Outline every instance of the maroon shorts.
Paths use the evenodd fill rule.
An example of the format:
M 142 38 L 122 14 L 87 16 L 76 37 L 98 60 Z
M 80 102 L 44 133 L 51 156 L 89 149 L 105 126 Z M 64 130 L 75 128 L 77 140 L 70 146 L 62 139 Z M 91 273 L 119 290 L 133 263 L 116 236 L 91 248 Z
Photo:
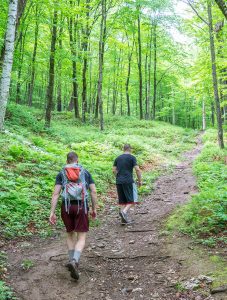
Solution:
M 89 223 L 88 214 L 86 214 L 84 213 L 84 209 L 81 207 L 78 208 L 78 206 L 73 204 L 71 205 L 69 209 L 69 213 L 66 212 L 64 203 L 62 203 L 61 210 L 61 216 L 63 221 L 66 228 L 66 231 L 69 232 L 75 231 L 76 232 L 85 232 L 89 231 Z

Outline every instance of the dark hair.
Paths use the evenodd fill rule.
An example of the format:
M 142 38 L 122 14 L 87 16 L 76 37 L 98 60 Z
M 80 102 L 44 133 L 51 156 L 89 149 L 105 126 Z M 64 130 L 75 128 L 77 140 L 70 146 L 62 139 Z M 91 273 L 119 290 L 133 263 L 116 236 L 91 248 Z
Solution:
M 130 144 L 125 144 L 123 148 L 125 152 L 126 151 L 130 151 L 132 148 Z
M 67 155 L 67 162 L 70 163 L 76 162 L 78 159 L 78 155 L 74 152 L 69 152 Z

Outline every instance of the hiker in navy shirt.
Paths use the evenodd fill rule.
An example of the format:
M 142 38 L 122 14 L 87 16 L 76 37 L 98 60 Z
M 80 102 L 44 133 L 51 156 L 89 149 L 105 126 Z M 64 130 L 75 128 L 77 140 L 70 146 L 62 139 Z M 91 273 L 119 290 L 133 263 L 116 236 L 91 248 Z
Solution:
M 119 213 L 123 224 L 129 223 L 128 216 L 128 210 L 136 203 L 138 203 L 138 199 L 137 188 L 133 178 L 133 170 L 135 169 L 138 181 L 138 186 L 140 187 L 142 185 L 141 172 L 138 165 L 137 166 L 137 161 L 135 157 L 131 153 L 132 149 L 129 144 L 124 144 L 124 153 L 116 158 L 114 162 L 113 168 L 113 172 L 116 177 L 116 184 L 119 202 L 122 207 Z
M 92 205 L 91 214 L 94 219 L 96 216 L 96 198 L 97 198 L 95 185 L 93 180 L 91 174 L 80 165 L 78 163 L 78 156 L 74 151 L 67 154 L 67 164 L 59 174 L 57 175 L 51 203 L 51 211 L 49 220 L 52 225 L 56 225 L 56 218 L 55 211 L 60 193 L 62 192 L 61 216 L 67 232 L 67 242 L 69 258 L 69 263 L 66 265 L 71 273 L 71 277 L 77 280 L 79 279 L 78 265 L 81 254 L 85 246 L 86 235 L 89 229 L 89 224 L 88 213 L 89 209 L 88 204 L 88 190 L 90 190 L 91 199 Z

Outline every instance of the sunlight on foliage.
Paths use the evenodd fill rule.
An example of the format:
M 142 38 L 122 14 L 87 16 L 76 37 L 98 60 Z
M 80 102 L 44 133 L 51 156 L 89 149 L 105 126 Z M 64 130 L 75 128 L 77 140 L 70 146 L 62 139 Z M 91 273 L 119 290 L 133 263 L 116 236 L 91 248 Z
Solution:
M 98 197 L 105 200 L 105 195 L 115 182 L 112 172 L 112 167 L 115 157 L 122 153 L 122 147 L 124 143 L 129 143 L 133 146 L 134 152 L 143 171 L 144 186 L 140 189 L 140 194 L 149 193 L 152 188 L 154 180 L 160 175 L 164 164 L 165 170 L 176 164 L 182 152 L 192 147 L 194 143 L 195 132 L 191 130 L 173 126 L 160 122 L 140 121 L 135 118 L 110 117 L 106 119 L 106 129 L 103 133 L 94 125 L 84 125 L 80 123 L 75 123 L 64 114 L 56 113 L 52 129 L 48 131 L 43 131 L 43 123 L 39 119 L 41 114 L 39 110 L 11 104 L 7 111 L 7 132 L 1 134 L 0 145 L 2 152 L 0 175 L 0 183 L 2 187 L 0 194 L 0 215 L 2 226 L 1 232 L 5 237 L 10 238 L 17 236 L 28 236 L 38 232 L 44 237 L 52 232 L 48 222 L 51 195 L 56 176 L 65 163 L 67 152 L 74 150 L 79 154 L 79 161 L 93 176 L 97 187 Z M 99 201 L 99 208 L 105 204 Z M 61 117 L 61 124 L 58 122 Z

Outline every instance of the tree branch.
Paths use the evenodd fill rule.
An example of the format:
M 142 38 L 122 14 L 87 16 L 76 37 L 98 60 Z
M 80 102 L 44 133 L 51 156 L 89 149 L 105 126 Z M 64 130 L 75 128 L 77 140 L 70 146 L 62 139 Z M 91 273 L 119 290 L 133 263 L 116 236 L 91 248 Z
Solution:
M 200 19 L 201 20 L 208 26 L 209 26 L 208 20 L 207 22 L 198 12 L 193 5 L 190 0 L 186 0 L 185 4 L 186 2 L 192 9 Z

